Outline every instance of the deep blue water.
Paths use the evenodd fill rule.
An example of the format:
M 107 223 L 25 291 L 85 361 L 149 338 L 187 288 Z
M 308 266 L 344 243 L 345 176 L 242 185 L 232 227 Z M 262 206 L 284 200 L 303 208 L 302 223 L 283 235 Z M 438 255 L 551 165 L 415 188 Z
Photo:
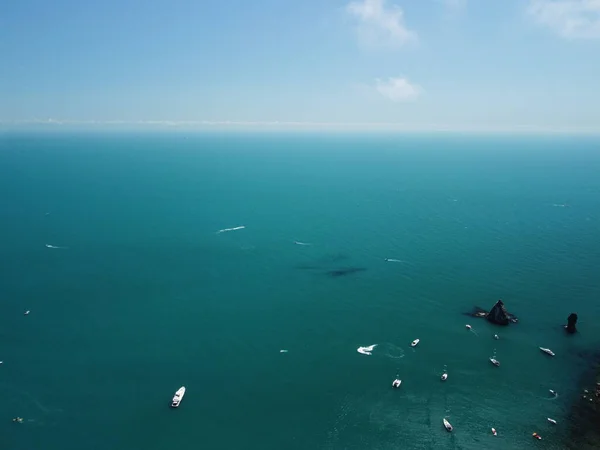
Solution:
M 0 135 L 0 367 L 0 434 L 7 450 L 154 449 L 434 449 L 529 448 L 533 430 L 543 435 L 545 448 L 564 449 L 569 408 L 586 361 L 581 355 L 598 344 L 600 305 L 600 137 L 546 136 L 295 134 L 60 134 Z M 521 322 L 502 329 L 462 314 L 476 305 L 488 308 L 500 297 Z M 579 313 L 579 335 L 566 337 L 560 327 L 572 311 Z M 178 411 L 168 408 L 170 397 L 183 384 L 188 392 Z M 358 354 L 357 347 L 378 344 L 371 356 Z M 451 435 L 442 428 L 442 418 L 447 416 L 456 429 Z M 554 359 L 539 353 L 538 346 L 551 347 L 557 355 Z M 503 365 L 495 369 L 487 360 L 494 352 Z M 399 391 L 390 389 L 396 375 L 404 381 Z M 438 380 L 446 365 L 450 377 L 444 384 Z M 345 269 L 359 269 L 340 277 L 331 274 Z M 239 226 L 247 228 L 219 234 L 218 230 Z M 558 390 L 559 398 L 550 400 L 547 389 Z M 408 345 L 415 337 L 422 340 L 415 350 Z M 547 424 L 546 417 L 558 419 L 558 427 Z M 24 424 L 11 423 L 14 416 L 24 417 Z

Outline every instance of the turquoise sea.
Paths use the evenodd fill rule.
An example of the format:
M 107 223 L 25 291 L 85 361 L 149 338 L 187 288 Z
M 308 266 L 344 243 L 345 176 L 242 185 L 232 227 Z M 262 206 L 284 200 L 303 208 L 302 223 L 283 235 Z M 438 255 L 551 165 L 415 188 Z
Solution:
M 538 447 L 530 433 L 539 432 L 545 449 L 564 449 L 569 437 L 569 412 L 588 362 L 585 355 L 599 348 L 600 327 L 600 137 L 462 135 L 458 134 L 132 133 L 63 133 L 0 134 L 0 448 L 8 450 L 301 449 L 516 449 Z M 489 309 L 499 297 L 521 322 L 505 328 L 463 315 L 476 305 Z M 567 337 L 561 328 L 570 312 L 579 313 L 579 334 Z M 179 410 L 168 408 L 172 394 L 183 384 L 188 390 Z M 357 347 L 378 344 L 371 356 L 358 354 Z M 443 416 L 455 426 L 451 435 L 442 428 Z M 555 359 L 540 353 L 539 345 L 555 350 Z M 391 381 L 398 376 L 404 381 L 400 389 L 392 390 Z M 502 362 L 498 369 L 487 361 L 493 354 Z M 444 384 L 439 378 L 446 367 L 450 376 Z M 548 388 L 558 391 L 558 399 L 549 398 Z

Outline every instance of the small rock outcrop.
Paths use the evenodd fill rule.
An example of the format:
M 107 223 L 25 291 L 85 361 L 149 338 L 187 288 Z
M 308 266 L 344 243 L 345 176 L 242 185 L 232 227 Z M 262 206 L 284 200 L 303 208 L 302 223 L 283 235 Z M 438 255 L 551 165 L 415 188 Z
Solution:
M 508 325 L 511 321 L 511 315 L 507 311 L 502 300 L 498 300 L 487 316 L 487 320 L 493 323 L 500 325 Z
M 565 327 L 566 332 L 572 334 L 576 332 L 577 331 L 576 326 L 576 322 L 577 324 L 578 317 L 576 313 L 571 313 L 568 318 L 567 324 Z

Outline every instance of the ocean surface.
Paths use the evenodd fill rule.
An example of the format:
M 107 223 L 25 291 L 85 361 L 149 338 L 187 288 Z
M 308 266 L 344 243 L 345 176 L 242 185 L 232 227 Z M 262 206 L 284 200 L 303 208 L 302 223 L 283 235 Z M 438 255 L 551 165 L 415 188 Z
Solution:
M 524 449 L 533 446 L 532 432 L 541 433 L 545 449 L 563 449 L 568 438 L 568 415 L 590 352 L 598 349 L 600 329 L 600 137 L 543 136 L 245 133 L 220 134 L 168 133 L 65 133 L 0 134 L 0 445 L 5 450 L 304 449 Z M 502 328 L 465 315 L 475 306 L 490 308 L 500 297 L 521 322 Z M 579 313 L 578 335 L 567 337 L 561 328 L 570 312 Z M 169 409 L 171 395 L 183 384 L 188 390 L 179 410 Z M 357 353 L 357 347 L 377 344 L 370 356 Z M 540 353 L 539 345 L 553 349 L 555 359 Z M 455 430 L 448 434 L 441 424 L 446 416 Z M 487 359 L 495 354 L 502 366 L 495 368 Z M 403 379 L 401 389 L 390 388 L 395 377 Z M 11 422 L 16 415 L 24 418 L 22 425 Z M 450 378 L 439 381 L 445 369 Z

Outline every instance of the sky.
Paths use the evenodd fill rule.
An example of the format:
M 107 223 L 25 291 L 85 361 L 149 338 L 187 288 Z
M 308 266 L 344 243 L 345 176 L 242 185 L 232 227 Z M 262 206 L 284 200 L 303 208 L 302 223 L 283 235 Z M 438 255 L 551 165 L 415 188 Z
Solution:
M 600 130 L 600 0 L 141 0 L 88 2 L 79 0 L 19 0 L 0 4 L 0 121 L 4 127 L 42 123 L 51 125 L 209 127 L 226 125 L 313 127 L 398 127 L 404 129 L 501 129 Z

